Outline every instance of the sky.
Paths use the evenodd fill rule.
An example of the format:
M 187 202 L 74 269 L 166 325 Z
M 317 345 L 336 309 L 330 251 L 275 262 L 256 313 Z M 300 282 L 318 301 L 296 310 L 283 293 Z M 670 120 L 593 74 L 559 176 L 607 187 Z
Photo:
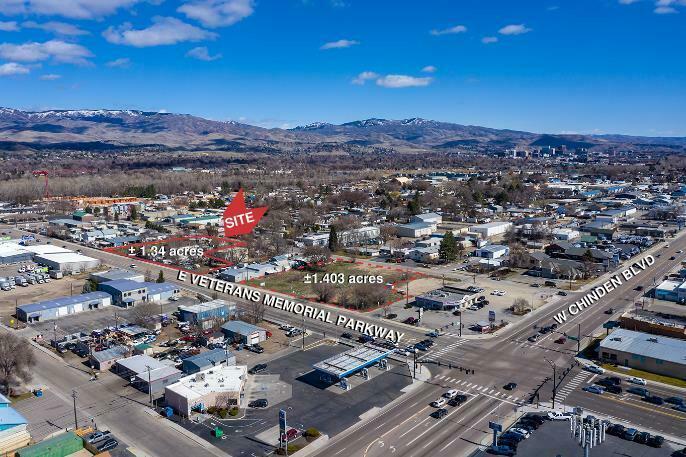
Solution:
M 686 0 L 141 0 L 0 0 L 0 106 L 31 110 L 62 109 L 132 109 L 186 113 L 217 120 L 234 120 L 260 126 L 288 128 L 317 121 L 340 123 L 369 118 L 402 119 L 416 117 L 456 123 L 548 133 L 617 133 L 656 136 L 686 136 Z

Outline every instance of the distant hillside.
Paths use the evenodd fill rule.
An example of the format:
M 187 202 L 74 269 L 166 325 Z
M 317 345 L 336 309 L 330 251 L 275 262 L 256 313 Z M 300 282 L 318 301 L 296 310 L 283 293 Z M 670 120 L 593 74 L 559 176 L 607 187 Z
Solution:
M 130 110 L 58 110 L 32 112 L 0 107 L 0 150 L 45 149 L 55 148 L 103 151 L 134 147 L 153 147 L 194 151 L 270 152 L 309 152 L 357 149 L 382 148 L 403 152 L 467 150 L 492 151 L 516 147 L 565 145 L 569 149 L 580 147 L 592 148 L 613 145 L 631 146 L 638 149 L 659 147 L 675 150 L 686 149 L 686 138 L 659 138 L 616 135 L 553 135 L 456 124 L 416 118 L 393 120 L 374 118 L 349 122 L 338 125 L 320 122 L 289 129 L 269 129 L 231 121 L 214 121 L 191 115 Z

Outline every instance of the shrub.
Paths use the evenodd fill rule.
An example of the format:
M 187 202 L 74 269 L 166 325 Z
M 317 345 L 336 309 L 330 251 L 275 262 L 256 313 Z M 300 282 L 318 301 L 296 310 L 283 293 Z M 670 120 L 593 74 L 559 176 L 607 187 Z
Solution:
M 309 428 L 302 434 L 306 437 L 315 438 L 320 436 L 321 434 L 316 428 L 312 427 Z
M 231 416 L 235 416 L 238 415 L 239 411 L 239 408 L 237 407 L 233 407 L 229 412 L 229 413 Z
M 223 408 L 219 412 L 219 416 L 223 419 L 225 419 L 228 414 L 228 410 Z
M 207 411 L 208 414 L 216 414 L 217 412 L 217 407 L 213 406 L 212 406 L 208 408 Z

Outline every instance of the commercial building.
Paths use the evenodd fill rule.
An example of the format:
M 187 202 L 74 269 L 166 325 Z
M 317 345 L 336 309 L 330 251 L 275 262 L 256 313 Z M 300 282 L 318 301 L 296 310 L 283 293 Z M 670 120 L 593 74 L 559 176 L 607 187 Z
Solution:
M 601 360 L 623 366 L 681 379 L 686 379 L 686 341 L 682 340 L 623 329 L 617 329 L 600 342 L 599 353 Z
M 34 257 L 35 262 L 48 266 L 49 269 L 64 272 L 79 272 L 91 270 L 97 268 L 101 264 L 100 260 L 80 254 L 72 252 L 63 252 L 61 253 L 52 253 L 36 255 Z
M 417 238 L 425 236 L 429 236 L 437 230 L 437 226 L 436 224 L 421 222 L 412 222 L 414 223 L 402 224 L 397 226 L 397 232 L 398 236 L 402 237 Z
M 109 370 L 117 361 L 129 356 L 131 353 L 131 349 L 127 346 L 120 345 L 109 348 L 102 351 L 93 352 L 90 358 L 93 368 L 99 371 Z
M 435 224 L 442 224 L 442 216 L 436 213 L 425 213 L 423 214 L 415 215 L 411 217 L 410 222 L 415 222 Z
M 107 293 L 98 291 L 79 295 L 65 297 L 18 306 L 17 311 L 17 318 L 22 321 L 30 323 L 54 319 L 65 316 L 89 310 L 101 308 L 112 305 L 112 297 Z
M 164 391 L 165 387 L 172 384 L 182 377 L 182 372 L 171 366 L 162 363 L 156 359 L 142 354 L 118 360 L 114 365 L 114 371 L 125 379 L 129 380 L 135 387 L 147 393 L 152 391 L 153 395 Z
M 16 242 L 12 241 L 7 241 L 3 242 L 0 242 L 0 264 L 8 264 L 31 261 L 32 257 L 32 253 L 21 246 Z
M 70 431 L 70 432 L 61 433 L 55 436 L 43 440 L 33 445 L 20 449 L 16 451 L 16 457 L 65 457 L 78 452 L 84 449 L 84 442 L 82 438 L 75 433 Z
M 181 378 L 175 383 L 165 387 L 165 403 L 171 407 L 181 416 L 189 417 L 192 411 L 203 411 L 212 406 L 226 407 L 239 404 L 241 396 L 247 377 L 247 366 L 231 366 L 221 365 Z
M 127 279 L 119 279 L 116 280 L 105 282 L 98 285 L 99 290 L 106 292 L 112 296 L 112 303 L 117 306 L 125 307 L 134 306 L 147 300 L 148 291 L 146 282 L 141 283 Z
M 163 303 L 168 301 L 172 297 L 178 295 L 180 291 L 179 287 L 171 283 L 149 283 L 145 283 L 147 286 L 147 296 L 146 301 L 150 302 L 159 303 Z
M 424 247 L 412 249 L 408 252 L 406 256 L 407 258 L 417 262 L 430 262 L 439 259 L 439 246 L 431 246 L 429 247 Z
M 476 299 L 476 294 L 460 288 L 448 286 L 443 287 L 420 295 L 415 298 L 416 305 L 424 309 L 439 310 L 448 310 L 462 309 L 474 303 Z
M 232 315 L 236 315 L 236 304 L 221 299 L 217 299 L 212 301 L 190 305 L 179 306 L 180 320 L 184 322 L 188 322 L 193 325 L 197 325 L 204 329 L 213 328 L 217 322 L 224 322 Z
M 229 341 L 237 342 L 249 345 L 257 344 L 267 339 L 266 330 L 251 324 L 238 320 L 229 321 L 222 325 L 221 329 Z
M 374 343 L 367 343 L 365 345 L 353 348 L 340 354 L 333 356 L 313 365 L 314 369 L 319 372 L 321 377 L 334 381 L 345 378 L 365 368 L 367 368 L 379 362 L 394 353 L 394 348 L 381 346 Z
M 495 236 L 504 234 L 512 226 L 512 222 L 502 221 L 500 222 L 494 222 L 483 224 L 471 226 L 469 229 L 470 232 L 478 234 L 483 238 L 489 238 Z
M 24 417 L 11 407 L 11 402 L 4 395 L 0 394 L 0 452 L 10 455 L 14 455 L 12 451 L 14 451 L 25 446 L 29 445 L 31 441 L 31 437 L 27 429 L 28 422 Z
M 665 280 L 655 288 L 655 298 L 675 302 L 682 303 L 686 303 L 686 283 L 682 280 Z
M 223 363 L 228 366 L 232 366 L 236 364 L 236 358 L 234 354 L 227 350 L 221 349 L 216 349 L 205 352 L 183 359 L 182 364 L 182 371 L 186 374 L 193 374 L 219 365 Z
M 119 269 L 112 269 L 107 271 L 101 272 L 94 272 L 89 275 L 89 279 L 90 279 L 99 284 L 105 282 L 125 279 L 141 283 L 145 281 L 144 276 L 142 273 L 136 271 Z
M 486 245 L 475 251 L 475 256 L 488 259 L 497 259 L 509 255 L 509 247 L 501 245 Z

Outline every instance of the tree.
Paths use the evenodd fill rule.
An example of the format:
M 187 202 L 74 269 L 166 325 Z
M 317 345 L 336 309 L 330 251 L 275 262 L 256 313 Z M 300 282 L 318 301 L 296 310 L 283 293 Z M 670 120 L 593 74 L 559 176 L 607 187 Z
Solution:
M 151 325 L 153 320 L 153 317 L 159 314 L 160 309 L 159 304 L 151 302 L 145 302 L 137 305 L 129 311 L 128 318 L 132 320 L 134 324 L 144 327 L 147 327 Z
M 138 212 L 136 206 L 132 205 L 130 207 L 130 220 L 133 221 L 137 220 L 138 218 Z
M 331 226 L 330 231 L 328 243 L 328 247 L 331 252 L 335 252 L 339 247 L 337 231 L 335 226 Z
M 316 268 L 326 263 L 330 260 L 331 254 L 328 248 L 321 246 L 307 246 L 303 251 L 303 255 L 306 259 L 308 264 L 311 268 Z
M 252 323 L 257 324 L 263 320 L 266 306 L 262 300 L 256 301 L 249 301 L 248 306 L 248 310 L 247 314 Z
M 153 277 L 152 273 L 150 269 L 146 269 L 145 272 L 144 276 L 144 280 L 147 282 L 151 282 L 153 281 Z
M 341 301 L 344 306 L 362 310 L 384 305 L 388 299 L 389 295 L 389 290 L 386 288 L 371 284 L 360 284 L 348 290 L 339 301 Z
M 524 314 L 529 311 L 531 311 L 531 306 L 529 302 L 525 299 L 520 297 L 515 299 L 511 308 L 514 314 L 520 314 L 518 315 Z
M 444 236 L 441 242 L 439 249 L 439 258 L 448 262 L 456 260 L 457 254 L 457 243 L 452 232 L 453 231 L 447 231 Z
M 82 293 L 88 293 L 97 291 L 97 288 L 98 284 L 95 280 L 91 279 L 87 279 L 84 284 L 82 289 Z
M 35 357 L 31 348 L 27 341 L 11 333 L 2 332 L 0 335 L 0 383 L 4 389 L 5 395 L 10 396 L 12 386 L 27 382 L 32 379 L 32 373 L 35 362 Z
M 421 205 L 419 195 L 419 191 L 416 191 L 412 200 L 409 201 L 407 206 L 408 212 L 412 215 L 416 215 L 421 213 Z
M 164 283 L 165 281 L 164 274 L 162 270 L 160 270 L 158 276 L 157 281 L 155 282 L 160 283 Z
M 330 302 L 334 299 L 336 292 L 336 287 L 330 283 L 318 282 L 312 286 L 312 290 L 316 293 L 317 297 L 320 302 Z

